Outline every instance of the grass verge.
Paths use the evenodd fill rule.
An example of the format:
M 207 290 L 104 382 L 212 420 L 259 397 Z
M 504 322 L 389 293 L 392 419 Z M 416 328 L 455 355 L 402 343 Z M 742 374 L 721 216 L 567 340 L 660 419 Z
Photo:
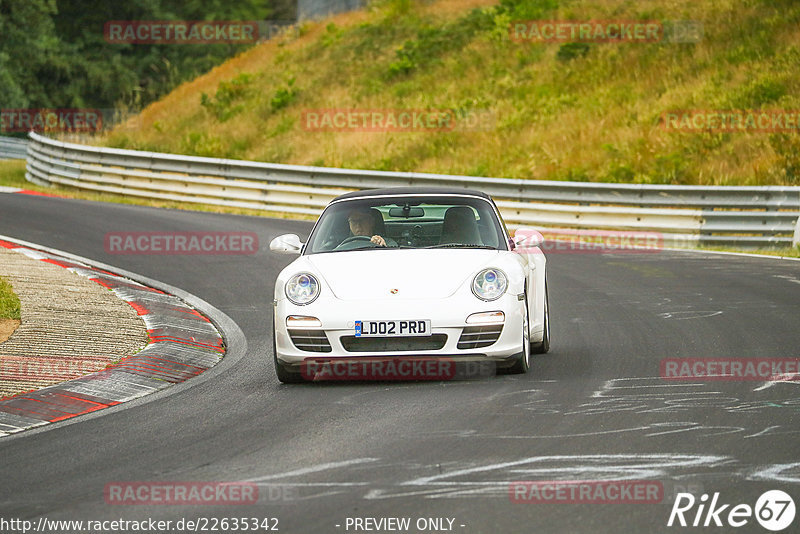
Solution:
M 795 247 L 787 247 L 768 249 L 769 248 L 755 249 L 738 249 L 730 247 L 700 247 L 696 250 L 704 251 L 717 252 L 744 253 L 769 256 L 774 256 L 788 258 L 800 258 L 800 246 Z
M 13 291 L 11 284 L 7 280 L 0 276 L 0 320 L 5 319 L 14 319 L 19 320 L 21 317 L 21 307 L 19 299 Z

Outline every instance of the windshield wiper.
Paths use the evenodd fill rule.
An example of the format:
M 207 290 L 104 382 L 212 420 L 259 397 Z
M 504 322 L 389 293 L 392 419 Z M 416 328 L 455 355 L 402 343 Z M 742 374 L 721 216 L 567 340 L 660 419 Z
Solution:
M 377 246 L 367 246 L 356 248 L 339 250 L 335 249 L 324 251 L 320 251 L 314 252 L 314 254 L 355 251 L 378 250 L 417 250 L 443 248 L 466 248 L 492 250 L 499 250 L 495 247 L 486 245 L 464 244 L 442 244 L 423 247 L 419 247 L 406 245 L 390 246 L 385 247 Z
M 410 247 L 405 245 L 391 246 L 379 246 L 374 244 L 371 246 L 367 245 L 362 247 L 346 249 L 333 249 L 325 252 L 344 252 L 355 251 L 378 250 L 386 250 L 405 249 L 418 248 L 416 247 Z
M 473 248 L 493 250 L 497 250 L 497 248 L 492 246 L 484 245 L 469 244 L 451 243 L 447 243 L 449 244 L 444 244 L 428 246 L 423 248 L 429 249 L 438 248 Z

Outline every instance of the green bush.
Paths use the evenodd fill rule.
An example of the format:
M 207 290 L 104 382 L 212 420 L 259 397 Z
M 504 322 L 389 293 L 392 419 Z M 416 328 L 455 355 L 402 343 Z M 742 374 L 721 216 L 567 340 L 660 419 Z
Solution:
M 0 276 L 0 319 L 20 319 L 21 315 L 21 307 L 19 299 L 13 291 L 11 284 L 6 280 Z
M 244 110 L 244 104 L 240 104 L 234 105 L 235 102 L 241 100 L 246 96 L 247 88 L 253 78 L 250 74 L 243 73 L 230 81 L 224 81 L 220 83 L 214 97 L 210 97 L 205 93 L 201 93 L 201 106 L 214 115 L 220 122 L 224 122 L 228 120 L 239 113 Z
M 395 52 L 396 60 L 389 65 L 387 74 L 390 78 L 402 74 L 406 74 L 419 67 L 426 66 L 442 58 L 445 54 L 462 49 L 478 32 L 492 32 L 495 27 L 495 13 L 493 8 L 483 9 L 476 8 L 472 10 L 465 16 L 453 23 L 440 26 L 427 26 L 420 28 L 417 32 L 416 39 L 406 41 Z
M 556 55 L 557 59 L 561 61 L 568 61 L 580 57 L 586 56 L 591 46 L 587 43 L 577 42 L 569 42 L 561 45 Z
M 529 20 L 540 19 L 552 11 L 558 8 L 558 0 L 501 0 L 500 5 L 500 9 L 507 14 L 514 20 Z
M 288 81 L 287 86 L 278 90 L 270 101 L 270 106 L 273 112 L 287 107 L 297 96 L 297 92 L 294 88 L 296 78 L 293 77 Z

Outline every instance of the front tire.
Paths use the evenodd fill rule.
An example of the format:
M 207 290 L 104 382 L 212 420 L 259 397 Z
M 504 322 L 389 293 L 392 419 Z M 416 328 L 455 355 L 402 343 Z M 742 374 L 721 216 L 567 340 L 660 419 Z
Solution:
M 550 348 L 550 330 L 549 307 L 549 297 L 546 279 L 545 282 L 545 292 L 544 315 L 544 329 L 543 340 L 538 343 L 533 343 L 531 346 L 531 352 L 534 354 L 544 354 L 548 352 Z
M 531 345 L 530 341 L 529 324 L 528 300 L 527 295 L 527 289 L 526 287 L 524 298 L 525 305 L 522 329 L 523 334 L 522 339 L 522 351 L 520 355 L 515 361 L 513 365 L 506 371 L 510 374 L 522 374 L 527 373 L 530 368 Z
M 273 319 L 272 335 L 273 339 L 272 345 L 273 347 L 273 358 L 275 371 L 278 379 L 281 383 L 293 384 L 305 382 L 301 374 L 290 370 L 277 359 L 276 341 L 274 321 Z

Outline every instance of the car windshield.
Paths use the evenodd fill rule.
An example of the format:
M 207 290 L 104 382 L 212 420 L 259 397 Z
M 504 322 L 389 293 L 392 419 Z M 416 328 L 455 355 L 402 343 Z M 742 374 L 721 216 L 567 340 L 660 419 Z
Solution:
M 371 249 L 446 248 L 482 248 L 500 250 L 508 250 L 500 222 L 491 203 L 476 197 L 418 197 L 410 196 L 372 199 L 357 199 L 338 202 L 329 206 L 323 213 L 310 237 L 305 250 L 305 254 Z

